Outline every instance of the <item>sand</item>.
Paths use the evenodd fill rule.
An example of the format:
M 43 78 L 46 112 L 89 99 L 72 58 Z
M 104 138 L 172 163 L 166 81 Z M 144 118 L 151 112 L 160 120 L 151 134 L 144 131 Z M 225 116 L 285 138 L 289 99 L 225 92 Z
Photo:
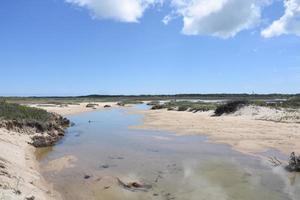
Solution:
M 27 198 L 33 197 L 40 200 L 48 200 L 61 199 L 59 195 L 45 182 L 41 175 L 39 171 L 39 165 L 35 158 L 34 153 L 35 148 L 28 144 L 30 140 L 28 135 L 11 132 L 4 129 L 0 129 L 0 186 L 0 199 L 7 200 L 23 200 Z
M 218 143 L 223 143 L 231 145 L 233 149 L 249 154 L 257 154 L 272 149 L 278 150 L 287 155 L 294 151 L 299 154 L 300 152 L 300 124 L 296 114 L 295 120 L 288 119 L 287 121 L 279 122 L 273 119 L 280 119 L 269 110 L 262 108 L 263 112 L 255 112 L 258 108 L 244 108 L 244 112 L 243 110 L 232 115 L 217 117 L 212 117 L 213 112 L 202 112 L 196 113 L 161 110 L 149 110 L 137 111 L 137 113 L 145 115 L 144 116 L 143 124 L 131 127 L 132 128 L 140 129 L 161 130 L 172 132 L 178 135 L 207 135 L 209 140 Z M 286 116 L 282 112 L 280 116 Z
M 66 169 L 75 167 L 75 164 L 74 164 L 77 160 L 78 159 L 74 156 L 72 155 L 68 155 L 54 160 L 51 160 L 43 170 L 45 171 L 58 172 L 59 172 Z
M 105 105 L 108 105 L 112 107 L 117 107 L 117 103 L 115 102 L 91 102 L 87 103 L 82 103 L 74 105 L 62 106 L 51 104 L 29 104 L 29 106 L 34 107 L 35 107 L 47 110 L 48 112 L 52 112 L 65 116 L 78 114 L 86 112 L 98 111 L 104 109 L 110 109 L 108 108 L 104 108 Z M 99 105 L 94 107 L 96 108 L 87 108 L 86 105 L 90 103 L 93 104 L 97 104 Z

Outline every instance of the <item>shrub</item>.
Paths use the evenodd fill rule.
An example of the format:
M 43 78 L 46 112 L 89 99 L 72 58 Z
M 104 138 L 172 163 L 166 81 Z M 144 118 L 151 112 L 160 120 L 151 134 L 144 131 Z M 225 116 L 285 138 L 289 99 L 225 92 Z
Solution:
M 207 104 L 196 104 L 191 107 L 189 111 L 194 112 L 205 112 L 210 110 L 214 110 L 216 109 L 216 105 L 215 104 L 211 104 L 205 103 Z
M 186 105 L 182 105 L 180 106 L 179 106 L 177 110 L 180 111 L 186 111 L 190 108 Z
M 215 116 L 220 116 L 224 114 L 234 113 L 235 112 L 242 107 L 248 104 L 248 101 L 243 100 L 240 100 L 236 101 L 232 101 L 225 104 L 219 105 L 216 109 L 214 113 L 215 113 Z
M 159 109 L 166 109 L 170 111 L 172 110 L 183 111 L 193 111 L 191 112 L 205 111 L 214 110 L 216 107 L 216 105 L 211 103 L 198 102 L 184 101 L 172 101 L 162 104 L 155 105 L 151 108 L 154 110 Z
M 7 103 L 3 101 L 4 102 L 0 102 L 0 118 L 4 119 L 5 120 L 23 120 L 41 122 L 47 122 L 50 118 L 51 120 L 52 115 L 46 111 L 41 109 L 35 108 L 30 107 L 17 104 Z
M 143 101 L 133 100 L 125 100 L 117 103 L 119 104 L 117 105 L 124 106 L 130 104 L 143 104 L 144 102 Z
M 94 104 L 90 103 L 85 106 L 88 108 L 93 108 L 100 105 L 96 104 Z
M 296 108 L 300 108 L 300 97 L 293 97 L 287 100 L 288 101 L 283 102 L 283 106 L 286 107 Z
M 161 103 L 158 101 L 152 101 L 148 103 L 147 104 L 147 105 L 154 106 L 155 105 L 159 105 Z
M 67 119 L 55 114 L 47 112 L 46 110 L 35 108 L 30 107 L 22 105 L 10 103 L 0 102 L 0 121 L 5 123 L 0 123 L 4 128 L 11 129 L 17 128 L 21 129 L 24 127 L 34 128 L 37 132 L 41 132 L 61 129 L 63 127 L 68 127 L 71 122 Z
M 151 110 L 156 110 L 163 109 L 166 107 L 164 105 L 156 104 L 158 105 L 153 105 L 151 108 Z

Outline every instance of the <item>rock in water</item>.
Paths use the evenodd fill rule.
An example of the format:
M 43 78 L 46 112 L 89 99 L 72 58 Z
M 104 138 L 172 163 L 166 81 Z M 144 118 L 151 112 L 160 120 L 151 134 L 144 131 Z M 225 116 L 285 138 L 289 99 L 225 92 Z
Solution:
M 289 165 L 285 168 L 289 171 L 292 172 L 300 172 L 300 156 L 296 156 L 296 155 L 293 151 L 290 156 L 289 163 Z

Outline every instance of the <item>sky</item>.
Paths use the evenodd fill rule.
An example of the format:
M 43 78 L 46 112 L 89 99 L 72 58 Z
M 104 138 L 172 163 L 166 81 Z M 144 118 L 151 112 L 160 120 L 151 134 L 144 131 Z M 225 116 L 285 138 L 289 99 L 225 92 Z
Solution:
M 0 96 L 67 96 L 93 94 L 163 94 L 198 93 L 300 93 L 300 0 L 109 0 L 0 0 Z

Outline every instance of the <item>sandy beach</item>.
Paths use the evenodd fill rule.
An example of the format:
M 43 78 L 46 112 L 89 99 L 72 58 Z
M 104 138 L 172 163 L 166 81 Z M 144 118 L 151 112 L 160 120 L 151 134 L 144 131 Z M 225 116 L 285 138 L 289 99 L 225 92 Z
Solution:
M 201 112 L 197 113 L 160 110 L 154 110 L 138 111 L 137 113 L 144 115 L 144 119 L 143 124 L 131 127 L 133 128 L 140 129 L 161 130 L 173 132 L 180 136 L 181 135 L 203 135 L 208 136 L 209 140 L 213 142 L 229 144 L 234 149 L 244 153 L 250 154 L 262 152 L 272 149 L 276 149 L 288 155 L 293 151 L 300 153 L 300 126 L 298 119 L 291 121 L 287 120 L 283 122 L 275 122 L 278 117 L 275 113 L 277 112 L 270 109 L 262 110 L 265 112 L 259 113 L 249 114 L 249 109 L 246 109 L 242 112 L 238 112 L 232 115 L 217 117 L 212 117 L 213 112 Z
M 108 105 L 112 107 L 116 107 L 117 102 L 88 102 L 90 103 L 85 103 L 73 104 L 75 105 L 70 104 L 66 106 L 61 106 L 50 104 L 51 105 L 35 104 L 31 104 L 28 106 L 35 107 L 47 110 L 49 112 L 53 112 L 64 116 L 78 114 L 86 112 L 98 111 L 99 110 L 105 109 L 104 106 Z M 91 108 L 85 107 L 89 104 L 95 104 L 99 105 L 94 107 L 95 108 Z
M 48 200 L 61 199 L 59 195 L 44 180 L 39 171 L 39 164 L 36 160 L 34 153 L 35 148 L 27 143 L 30 141 L 30 136 L 10 131 L 4 129 L 0 129 L 0 153 L 1 151 L 0 160 L 0 181 L 1 185 L 0 190 L 0 199 L 11 200 L 27 200 L 35 199 Z

